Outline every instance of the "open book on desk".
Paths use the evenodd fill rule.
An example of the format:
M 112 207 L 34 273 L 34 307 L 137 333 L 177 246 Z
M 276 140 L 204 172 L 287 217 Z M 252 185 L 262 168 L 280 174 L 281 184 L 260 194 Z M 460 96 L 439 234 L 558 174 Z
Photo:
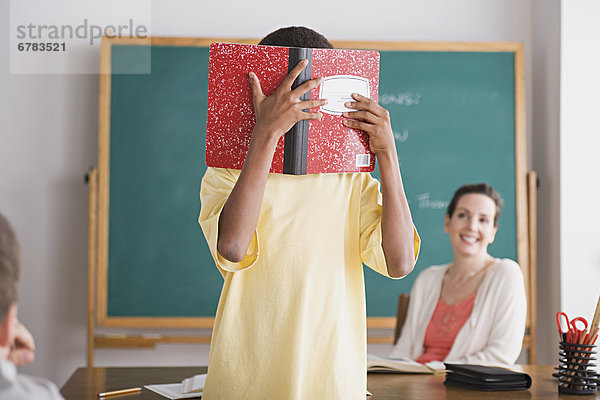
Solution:
M 445 365 L 441 362 L 434 361 L 426 364 L 422 364 L 410 359 L 401 359 L 375 356 L 371 354 L 367 354 L 367 373 L 411 373 L 432 374 L 436 372 L 445 370 Z

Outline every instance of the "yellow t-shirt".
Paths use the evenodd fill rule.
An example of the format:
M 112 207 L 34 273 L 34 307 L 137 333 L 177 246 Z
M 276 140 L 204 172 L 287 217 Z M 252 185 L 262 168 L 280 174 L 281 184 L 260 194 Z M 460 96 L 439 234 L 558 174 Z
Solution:
M 240 263 L 231 263 L 217 253 L 217 244 L 219 215 L 241 171 L 209 168 L 203 178 L 200 195 L 202 205 L 199 222 L 224 281 L 212 335 L 208 373 L 203 395 L 204 400 L 265 399 L 364 399 L 366 391 L 366 319 L 363 262 L 379 273 L 388 276 L 381 241 L 381 196 L 378 182 L 368 174 L 321 174 L 297 176 L 270 174 L 267 181 L 260 216 L 255 234 L 246 256 Z M 415 231 L 415 258 L 418 252 L 419 240 Z

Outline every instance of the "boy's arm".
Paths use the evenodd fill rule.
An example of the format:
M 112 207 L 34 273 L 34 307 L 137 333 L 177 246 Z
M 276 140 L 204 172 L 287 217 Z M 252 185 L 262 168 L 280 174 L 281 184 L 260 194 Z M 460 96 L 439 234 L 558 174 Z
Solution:
M 300 96 L 320 84 L 321 79 L 309 80 L 292 90 L 292 83 L 308 63 L 303 59 L 292 70 L 273 94 L 267 98 L 263 93 L 258 79 L 254 73 L 249 74 L 256 120 L 247 155 L 240 175 L 220 214 L 217 247 L 219 253 L 229 261 L 238 262 L 243 259 L 251 241 L 258 222 L 266 183 L 276 146 L 280 137 L 286 133 L 297 121 L 309 119 L 319 119 L 322 114 L 303 111 L 326 104 L 326 100 L 316 100 L 300 101 Z
M 386 261 L 388 272 L 392 277 L 402 277 L 411 272 L 415 263 L 414 236 L 413 222 L 403 186 L 390 119 L 388 111 L 372 100 L 358 94 L 352 94 L 354 102 L 347 102 L 346 106 L 358 111 L 345 112 L 343 122 L 345 126 L 366 132 L 369 136 L 369 146 L 378 159 L 382 190 L 382 220 L 381 224 L 382 236 L 382 245 Z

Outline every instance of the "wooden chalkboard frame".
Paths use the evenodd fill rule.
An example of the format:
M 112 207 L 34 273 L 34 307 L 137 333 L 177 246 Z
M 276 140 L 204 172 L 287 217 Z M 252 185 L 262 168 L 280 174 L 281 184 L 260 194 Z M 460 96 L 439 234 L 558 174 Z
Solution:
M 104 38 L 101 47 L 100 70 L 98 162 L 97 178 L 96 173 L 90 174 L 90 179 L 98 179 L 96 184 L 90 184 L 89 274 L 93 278 L 89 283 L 89 301 L 88 338 L 93 341 L 95 325 L 103 327 L 136 328 L 212 328 L 214 317 L 115 317 L 107 315 L 109 196 L 110 157 L 111 45 L 144 45 L 167 46 L 207 47 L 213 42 L 222 41 L 251 44 L 255 44 L 259 41 L 254 39 L 153 37 L 144 39 L 128 38 Z M 525 277 L 529 298 L 535 285 L 535 281 L 531 282 L 530 259 L 536 248 L 531 247 L 530 229 L 535 229 L 535 224 L 531 224 L 528 205 L 526 150 L 525 86 L 524 79 L 524 51 L 522 43 L 510 42 L 477 42 L 471 43 L 437 42 L 333 41 L 334 46 L 338 48 L 372 49 L 381 50 L 452 52 L 509 52 L 514 54 L 515 149 L 517 236 L 517 257 Z M 368 328 L 394 329 L 395 317 L 369 317 L 367 321 Z M 119 345 L 108 340 L 100 341 L 95 337 L 96 344 L 108 347 Z M 371 342 L 391 342 L 392 338 L 370 338 Z M 528 317 L 528 327 L 535 326 L 535 322 Z M 530 298 L 530 315 L 535 315 Z M 197 340 L 190 338 L 192 342 Z

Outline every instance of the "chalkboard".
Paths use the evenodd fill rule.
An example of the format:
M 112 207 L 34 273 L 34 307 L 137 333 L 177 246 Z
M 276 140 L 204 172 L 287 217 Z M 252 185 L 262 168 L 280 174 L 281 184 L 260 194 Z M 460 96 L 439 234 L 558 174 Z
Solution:
M 103 45 L 100 105 L 97 301 L 97 318 L 100 326 L 161 327 L 209 327 L 215 313 L 222 282 L 198 224 L 200 182 L 205 170 L 205 153 L 208 53 L 209 39 L 152 38 L 152 44 L 108 39 Z M 405 188 L 415 223 L 422 240 L 421 253 L 414 273 L 399 281 L 386 279 L 366 268 L 367 313 L 372 326 L 390 327 L 393 322 L 399 292 L 409 292 L 418 272 L 430 265 L 449 262 L 452 258 L 450 244 L 443 228 L 445 209 L 455 189 L 464 183 L 486 182 L 494 186 L 505 200 L 498 233 L 490 251 L 495 256 L 516 259 L 527 269 L 527 235 L 524 152 L 522 46 L 515 43 L 454 44 L 450 43 L 399 43 L 339 42 L 336 47 L 380 49 L 381 54 L 380 103 L 390 111 Z

